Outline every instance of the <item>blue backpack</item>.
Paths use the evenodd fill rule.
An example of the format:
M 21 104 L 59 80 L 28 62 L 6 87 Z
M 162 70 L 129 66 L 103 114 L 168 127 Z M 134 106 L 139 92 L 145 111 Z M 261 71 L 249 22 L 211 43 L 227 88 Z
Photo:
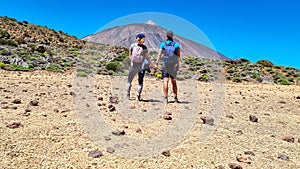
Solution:
M 177 63 L 178 57 L 176 54 L 175 42 L 173 41 L 169 43 L 165 42 L 165 44 L 163 52 L 163 62 L 166 63 Z

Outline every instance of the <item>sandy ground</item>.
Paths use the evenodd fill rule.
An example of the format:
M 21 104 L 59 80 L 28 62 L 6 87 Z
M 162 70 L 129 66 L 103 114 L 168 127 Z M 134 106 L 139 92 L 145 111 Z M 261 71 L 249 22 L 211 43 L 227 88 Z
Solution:
M 222 84 L 222 88 L 215 88 L 213 84 L 193 81 L 187 81 L 179 82 L 179 98 L 182 103 L 172 103 L 173 99 L 170 94 L 169 104 L 165 105 L 162 101 L 162 81 L 149 77 L 145 78 L 143 97 L 144 101 L 138 102 L 133 98 L 136 90 L 136 78 L 133 84 L 131 100 L 124 100 L 123 87 L 126 81 L 126 77 L 94 76 L 94 84 L 91 84 L 83 78 L 76 82 L 72 73 L 28 72 L 11 72 L 0 70 L 0 168 L 39 168 L 74 168 L 117 168 L 121 169 L 148 168 L 154 169 L 167 168 L 191 168 L 200 169 L 229 168 L 229 163 L 235 163 L 246 169 L 295 169 L 300 168 L 300 114 L 300 86 L 287 86 L 268 84 Z M 114 131 L 124 131 L 121 136 L 115 136 L 93 117 L 103 117 L 104 123 Z M 201 119 L 204 115 L 215 120 L 213 125 L 205 124 Z M 89 157 L 89 153 L 96 150 L 102 152 L 102 156 L 98 158 Z M 257 116 L 258 122 L 250 122 L 249 115 Z M 294 138 L 294 142 L 288 142 L 282 139 L 287 136 Z M 86 102 L 88 95 L 93 95 L 94 100 Z M 133 143 L 129 140 L 144 141 L 141 147 L 137 141 Z M 242 157 L 246 162 L 239 162 L 236 157 Z M 92 124 L 86 124 L 84 119 L 90 119 Z M 84 84 L 83 89 L 75 87 L 79 84 Z M 158 137 L 166 133 L 170 130 L 169 135 L 163 137 Z M 169 154 L 162 155 L 164 150 L 169 150 Z M 179 123 L 185 116 L 187 120 L 183 123 Z M 86 110 L 86 114 L 80 114 L 80 110 Z M 167 114 L 173 119 L 165 120 Z M 88 94 L 83 92 L 89 87 Z M 111 100 L 110 97 L 114 97 L 119 100 Z M 90 111 L 96 107 L 97 112 Z M 134 156 L 136 151 L 140 156 Z M 116 145 L 114 139 L 119 140 Z M 145 140 L 152 140 L 149 144 Z M 156 140 L 151 138 L 160 138 Z

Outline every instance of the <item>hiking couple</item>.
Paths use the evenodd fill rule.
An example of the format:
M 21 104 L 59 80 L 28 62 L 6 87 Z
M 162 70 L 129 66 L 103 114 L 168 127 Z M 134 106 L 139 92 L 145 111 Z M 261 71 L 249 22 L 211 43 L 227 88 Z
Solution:
M 162 42 L 159 47 L 159 51 L 157 59 L 157 66 L 151 62 L 147 47 L 144 45 L 145 39 L 145 35 L 141 33 L 141 34 L 136 35 L 136 43 L 131 44 L 129 50 L 129 56 L 131 60 L 131 65 L 130 70 L 128 75 L 128 79 L 126 87 L 127 94 L 127 98 L 130 99 L 130 95 L 131 85 L 133 79 L 136 74 L 138 74 L 138 84 L 139 82 L 138 89 L 137 100 L 141 102 L 141 95 L 143 87 L 143 81 L 146 71 L 150 71 L 150 66 L 157 71 L 160 61 L 162 65 L 162 76 L 164 81 L 163 85 L 164 99 L 164 103 L 168 103 L 168 87 L 169 79 L 171 79 L 173 90 L 174 98 L 174 102 L 178 103 L 177 92 L 177 86 L 176 79 L 177 73 L 179 69 L 180 63 L 180 47 L 178 43 L 173 40 L 174 35 L 172 31 L 167 31 L 166 36 L 166 41 Z

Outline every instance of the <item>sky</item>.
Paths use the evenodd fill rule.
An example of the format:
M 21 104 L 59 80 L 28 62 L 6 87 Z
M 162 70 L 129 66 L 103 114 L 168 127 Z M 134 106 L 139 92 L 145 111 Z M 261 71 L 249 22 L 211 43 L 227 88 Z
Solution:
M 71 35 L 82 38 L 88 35 L 93 34 L 110 26 L 118 26 L 118 24 L 126 24 L 137 20 L 131 19 L 139 15 L 140 22 L 145 22 L 151 20 L 163 27 L 174 31 L 175 35 L 179 35 L 206 45 L 233 59 L 245 58 L 253 62 L 264 59 L 272 61 L 275 65 L 290 66 L 300 69 L 300 57 L 299 53 L 300 45 L 300 1 L 296 0 L 245 0 L 241 1 L 235 0 L 174 0 L 170 1 L 152 0 L 117 0 L 111 1 L 89 0 L 80 1 L 52 0 L 37 1 L 35 0 L 12 0 L 8 1 L 2 1 L 0 7 L 0 16 L 6 16 L 14 18 L 20 21 L 28 21 L 29 23 L 48 27 L 58 31 L 60 30 Z M 202 41 L 206 39 L 208 44 Z

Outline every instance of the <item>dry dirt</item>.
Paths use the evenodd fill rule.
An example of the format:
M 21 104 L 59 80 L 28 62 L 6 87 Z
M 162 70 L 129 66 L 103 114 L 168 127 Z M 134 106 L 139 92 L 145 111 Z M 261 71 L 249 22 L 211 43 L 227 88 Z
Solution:
M 98 111 L 104 118 L 106 123 L 116 130 L 125 131 L 125 136 L 110 136 L 123 139 L 122 145 L 116 145 L 111 148 L 116 151 L 110 154 L 105 146 L 101 146 L 85 131 L 80 119 L 73 99 L 79 96 L 80 90 L 74 90 L 73 73 L 53 73 L 41 71 L 31 72 L 12 72 L 0 70 L 0 168 L 31 168 L 71 168 L 75 169 L 84 168 L 117 168 L 121 169 L 148 168 L 155 169 L 168 168 L 175 169 L 180 168 L 211 169 L 224 167 L 229 168 L 229 163 L 237 163 L 245 169 L 300 169 L 300 105 L 300 87 L 295 85 L 288 86 L 268 84 L 252 84 L 248 83 L 230 84 L 224 84 L 224 99 L 214 105 L 212 99 L 216 99 L 213 85 L 209 83 L 186 81 L 184 86 L 180 86 L 183 82 L 179 82 L 179 98 L 183 103 L 171 103 L 166 106 L 162 103 L 162 81 L 146 76 L 143 98 L 149 101 L 136 102 L 133 95 L 131 101 L 115 103 L 110 103 L 109 97 L 114 95 L 112 91 L 123 91 L 119 88 L 114 90 L 114 86 L 122 86 L 127 77 L 118 77 L 117 81 L 110 76 L 95 75 L 96 84 L 92 87 L 87 84 L 86 88 L 92 88 L 90 93 L 95 94 L 96 101 L 89 104 L 97 106 Z M 150 157 L 131 157 L 132 152 L 128 150 L 128 156 L 118 154 L 118 150 L 122 149 L 126 150 L 126 146 L 136 146 L 126 142 L 126 138 L 134 138 L 140 140 L 152 138 L 176 126 L 182 112 L 187 113 L 197 113 L 196 120 L 191 129 L 181 135 L 183 139 L 175 145 L 168 149 L 170 154 L 158 152 Z M 141 123 L 122 116 L 121 103 L 127 103 L 132 111 L 139 114 L 130 114 L 132 118 L 137 117 L 141 115 L 145 117 L 153 111 L 160 112 L 155 120 L 145 123 Z M 214 125 L 204 124 L 200 117 L 206 116 L 214 119 Z M 98 158 L 89 157 L 89 153 L 95 150 L 101 151 L 103 155 Z M 293 137 L 295 142 L 288 142 L 282 139 L 287 136 Z M 198 100 L 197 107 L 193 110 L 191 99 Z M 250 115 L 257 117 L 259 121 L 253 122 L 248 119 Z M 165 113 L 170 113 L 172 120 L 164 120 Z M 248 163 L 238 161 L 236 157 L 243 157 Z M 217 114 L 212 114 L 214 107 L 219 107 Z M 136 80 L 135 78 L 132 91 L 136 91 Z M 156 145 L 147 145 L 144 150 L 148 152 L 150 147 Z M 110 110 L 109 105 L 115 106 L 116 110 Z M 33 101 L 38 102 L 35 106 L 29 103 Z M 206 128 L 210 129 L 211 135 L 206 132 Z M 152 92 L 156 92 L 158 96 L 153 97 Z M 117 97 L 122 102 L 122 94 Z M 195 82 L 197 91 L 192 86 Z M 92 124 L 96 129 L 99 124 Z M 164 139 L 159 141 L 164 144 Z M 170 101 L 174 100 L 170 96 Z M 15 126 L 10 125 L 14 122 Z M 109 139 L 105 140 L 109 143 Z

